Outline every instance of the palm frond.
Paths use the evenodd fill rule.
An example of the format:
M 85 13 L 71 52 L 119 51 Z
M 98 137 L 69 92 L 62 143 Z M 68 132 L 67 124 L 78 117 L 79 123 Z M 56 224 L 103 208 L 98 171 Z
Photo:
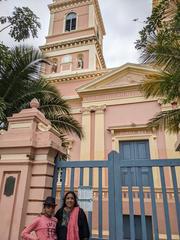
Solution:
M 159 113 L 153 118 L 149 121 L 148 126 L 152 128 L 152 127 L 166 129 L 171 133 L 172 132 L 176 132 L 177 134 L 179 130 L 180 118 L 180 109 L 171 109 L 173 110 L 164 111 Z
M 143 91 L 146 98 L 149 98 L 150 96 L 164 98 L 164 103 L 167 103 L 175 100 L 176 98 L 176 101 L 180 102 L 180 72 L 179 70 L 175 72 L 171 74 L 170 74 L 166 72 L 162 72 L 158 74 L 154 75 L 150 75 L 146 76 L 147 78 L 148 79 L 144 81 L 140 87 L 142 91 Z
M 161 67 L 163 70 L 171 72 L 172 71 L 177 71 L 180 67 L 180 43 L 178 37 L 172 33 L 166 30 L 160 32 L 156 35 L 157 34 L 152 34 L 149 38 L 146 48 L 143 51 L 141 57 L 141 61 L 144 63 L 152 64 L 157 67 Z
M 33 82 L 29 85 L 25 86 L 27 87 L 27 91 L 19 91 L 19 95 L 16 99 L 13 104 L 13 106 L 17 111 L 20 105 L 21 106 L 26 103 L 29 104 L 29 103 L 33 98 L 37 98 L 40 102 L 40 106 L 39 110 L 40 110 L 45 113 L 48 112 L 54 112 L 69 114 L 70 112 L 70 108 L 66 101 L 63 99 L 55 87 L 43 79 L 40 80 L 35 82 Z
M 6 104 L 2 98 L 0 98 L 0 126 L 1 124 L 5 119 L 6 117 L 5 112 L 6 108 Z
M 179 0 L 172 0 L 170 1 L 169 2 L 169 6 L 166 10 L 165 13 L 165 17 L 169 19 L 171 15 L 171 19 L 172 18 L 176 15 L 176 13 L 179 11 L 177 10 L 180 6 Z
M 141 51 L 141 59 L 142 63 L 150 64 L 151 66 L 155 67 L 161 71 L 160 74 L 156 74 L 147 76 L 147 80 L 143 82 L 140 88 L 143 91 L 146 98 L 153 97 L 163 99 L 163 103 L 170 103 L 175 101 L 179 107 L 180 103 L 180 40 L 179 36 L 180 28 L 180 4 L 178 0 L 174 0 L 170 1 L 166 0 L 162 0 L 153 10 L 151 16 L 147 18 L 146 24 L 144 28 L 140 32 L 140 39 L 136 41 L 136 48 Z M 175 132 L 179 131 L 180 116 L 179 109 L 174 110 L 160 112 L 154 118 L 150 120 L 149 126 L 162 127 L 170 131 Z
M 47 117 L 51 122 L 54 128 L 58 130 L 59 131 L 70 133 L 75 133 L 80 139 L 84 136 L 82 128 L 79 122 L 72 117 L 74 116 L 68 115 L 52 114 L 51 117 L 49 113 L 49 117 L 47 114 Z
M 22 46 L 18 47 L 16 47 L 10 51 L 9 58 L 7 62 L 1 66 L 0 71 L 0 94 L 4 99 L 8 99 L 12 97 L 13 99 L 17 98 L 14 95 L 19 91 L 14 91 L 15 89 L 19 90 L 20 89 L 24 89 L 28 83 L 39 79 L 40 71 L 40 65 L 43 60 L 41 55 L 39 51 L 32 48 L 26 48 Z
M 40 103 L 40 108 L 39 108 L 52 123 L 55 128 L 59 131 L 61 140 L 66 142 L 66 135 L 70 133 L 75 133 L 78 137 L 83 138 L 82 128 L 77 120 L 76 121 L 70 113 L 71 109 L 67 102 L 62 98 L 58 90 L 51 84 L 47 81 L 41 78 L 40 75 L 42 68 L 41 63 L 46 61 L 38 50 L 30 47 L 20 46 L 12 49 L 8 49 L 8 54 L 6 54 L 5 62 L 0 59 L 0 123 L 3 123 L 3 128 L 7 128 L 8 122 L 7 117 L 12 115 L 13 113 L 18 112 L 24 108 L 29 108 L 29 103 L 33 98 L 37 98 Z M 6 52 L 6 49 L 2 50 Z

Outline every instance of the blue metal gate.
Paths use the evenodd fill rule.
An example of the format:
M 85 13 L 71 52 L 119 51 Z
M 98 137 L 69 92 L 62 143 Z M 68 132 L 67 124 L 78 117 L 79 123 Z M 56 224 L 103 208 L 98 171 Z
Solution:
M 87 213 L 92 239 L 102 240 L 103 239 L 117 240 L 126 239 L 140 239 L 144 240 L 155 239 L 177 239 L 180 234 L 180 188 L 180 184 L 177 179 L 180 178 L 180 159 L 148 160 L 137 160 L 122 161 L 122 156 L 118 153 L 114 151 L 108 155 L 108 160 L 90 161 L 60 161 L 57 157 L 55 166 L 52 195 L 60 199 L 60 205 L 62 204 L 62 200 L 65 192 L 69 190 L 73 191 L 77 191 L 77 187 L 85 185 L 92 187 L 95 194 L 96 203 L 93 207 L 93 212 Z M 146 167 L 149 181 L 148 186 L 143 184 L 143 169 Z M 127 174 L 127 186 L 123 185 L 121 176 L 125 170 Z M 136 186 L 133 185 L 131 172 L 136 172 L 137 182 Z M 61 184 L 57 186 L 58 178 L 58 172 L 60 168 L 62 173 L 61 180 Z M 55 195 L 60 187 L 60 196 Z M 159 187 L 156 182 L 158 176 L 160 185 Z M 84 178 L 88 178 L 88 182 L 84 183 Z M 151 230 L 147 229 L 151 224 Z M 97 217 L 93 218 L 93 213 Z M 164 217 L 161 224 L 162 215 Z M 105 226 L 108 221 L 108 227 Z

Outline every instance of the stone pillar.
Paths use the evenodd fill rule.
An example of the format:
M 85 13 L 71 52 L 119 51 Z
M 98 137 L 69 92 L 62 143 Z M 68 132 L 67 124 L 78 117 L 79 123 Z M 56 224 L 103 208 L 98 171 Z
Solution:
M 91 152 L 90 154 L 91 148 L 91 109 L 89 108 L 83 108 L 82 111 L 82 125 L 84 132 L 84 137 L 81 141 L 80 158 L 80 160 L 90 160 L 90 158 Z M 89 181 L 89 173 L 88 169 L 84 169 L 84 173 L 83 182 L 84 185 L 88 185 Z
M 94 154 L 94 158 L 97 160 L 104 160 L 105 156 L 105 121 L 104 117 L 105 118 L 104 114 L 106 107 L 105 105 L 101 106 L 96 107 L 95 112 L 95 135 Z
M 9 123 L 8 130 L 0 133 L 0 214 L 1 218 L 0 231 L 0 239 L 7 240 L 19 240 L 21 232 L 25 225 L 30 223 L 34 217 L 41 213 L 43 200 L 46 196 L 51 195 L 54 166 L 54 159 L 57 153 L 62 153 L 61 142 L 59 135 L 51 126 L 50 122 L 45 117 L 37 108 L 39 103 L 35 101 L 31 101 L 31 108 L 23 110 L 19 113 L 14 115 L 8 119 Z
M 89 108 L 83 108 L 82 111 L 82 125 L 84 132 L 84 137 L 81 141 L 80 160 L 90 160 L 90 152 L 91 136 L 91 109 Z
M 100 106 L 96 106 L 95 109 L 95 130 L 94 149 L 94 159 L 97 160 L 104 160 L 105 158 L 105 114 L 106 106 L 104 105 Z M 95 169 L 94 172 L 94 179 L 93 183 L 94 187 L 98 187 L 98 169 Z M 102 171 L 103 187 L 105 186 L 105 177 L 106 173 L 104 172 L 106 171 L 103 167 Z

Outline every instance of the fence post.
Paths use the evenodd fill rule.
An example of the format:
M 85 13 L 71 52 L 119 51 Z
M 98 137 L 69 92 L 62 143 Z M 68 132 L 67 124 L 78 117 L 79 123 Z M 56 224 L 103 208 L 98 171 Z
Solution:
M 123 240 L 123 216 L 122 199 L 122 187 L 121 176 L 120 159 L 120 154 L 116 152 L 114 152 L 114 182 L 115 200 L 115 211 L 116 231 L 116 239 L 119 240 Z
M 57 183 L 58 179 L 58 165 L 59 155 L 57 154 L 55 158 L 54 165 L 55 163 L 54 168 L 53 178 L 52 189 L 52 197 L 56 198 Z
M 109 206 L 109 239 L 113 239 L 116 240 L 115 235 L 116 231 L 115 214 L 115 197 L 114 180 L 114 154 L 117 152 L 113 151 L 109 153 L 108 158 L 108 180 L 109 198 L 109 202 L 108 200 Z

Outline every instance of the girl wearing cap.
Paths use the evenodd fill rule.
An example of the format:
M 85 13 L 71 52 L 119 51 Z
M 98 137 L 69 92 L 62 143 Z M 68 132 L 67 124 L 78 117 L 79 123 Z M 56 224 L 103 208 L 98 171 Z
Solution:
M 58 210 L 55 216 L 58 220 L 56 231 L 57 233 L 58 240 L 88 240 L 90 235 L 89 230 L 87 219 L 83 209 L 79 208 L 77 201 L 77 197 L 75 193 L 71 191 L 70 191 L 65 194 L 62 207 Z
M 53 216 L 56 204 L 55 203 L 55 199 L 51 197 L 47 197 L 43 205 L 43 215 L 41 215 L 34 219 L 34 221 L 28 226 L 24 229 L 21 235 L 22 239 L 25 240 L 57 240 L 56 229 L 57 219 L 54 217 Z M 35 235 L 32 235 L 32 232 L 35 232 Z

